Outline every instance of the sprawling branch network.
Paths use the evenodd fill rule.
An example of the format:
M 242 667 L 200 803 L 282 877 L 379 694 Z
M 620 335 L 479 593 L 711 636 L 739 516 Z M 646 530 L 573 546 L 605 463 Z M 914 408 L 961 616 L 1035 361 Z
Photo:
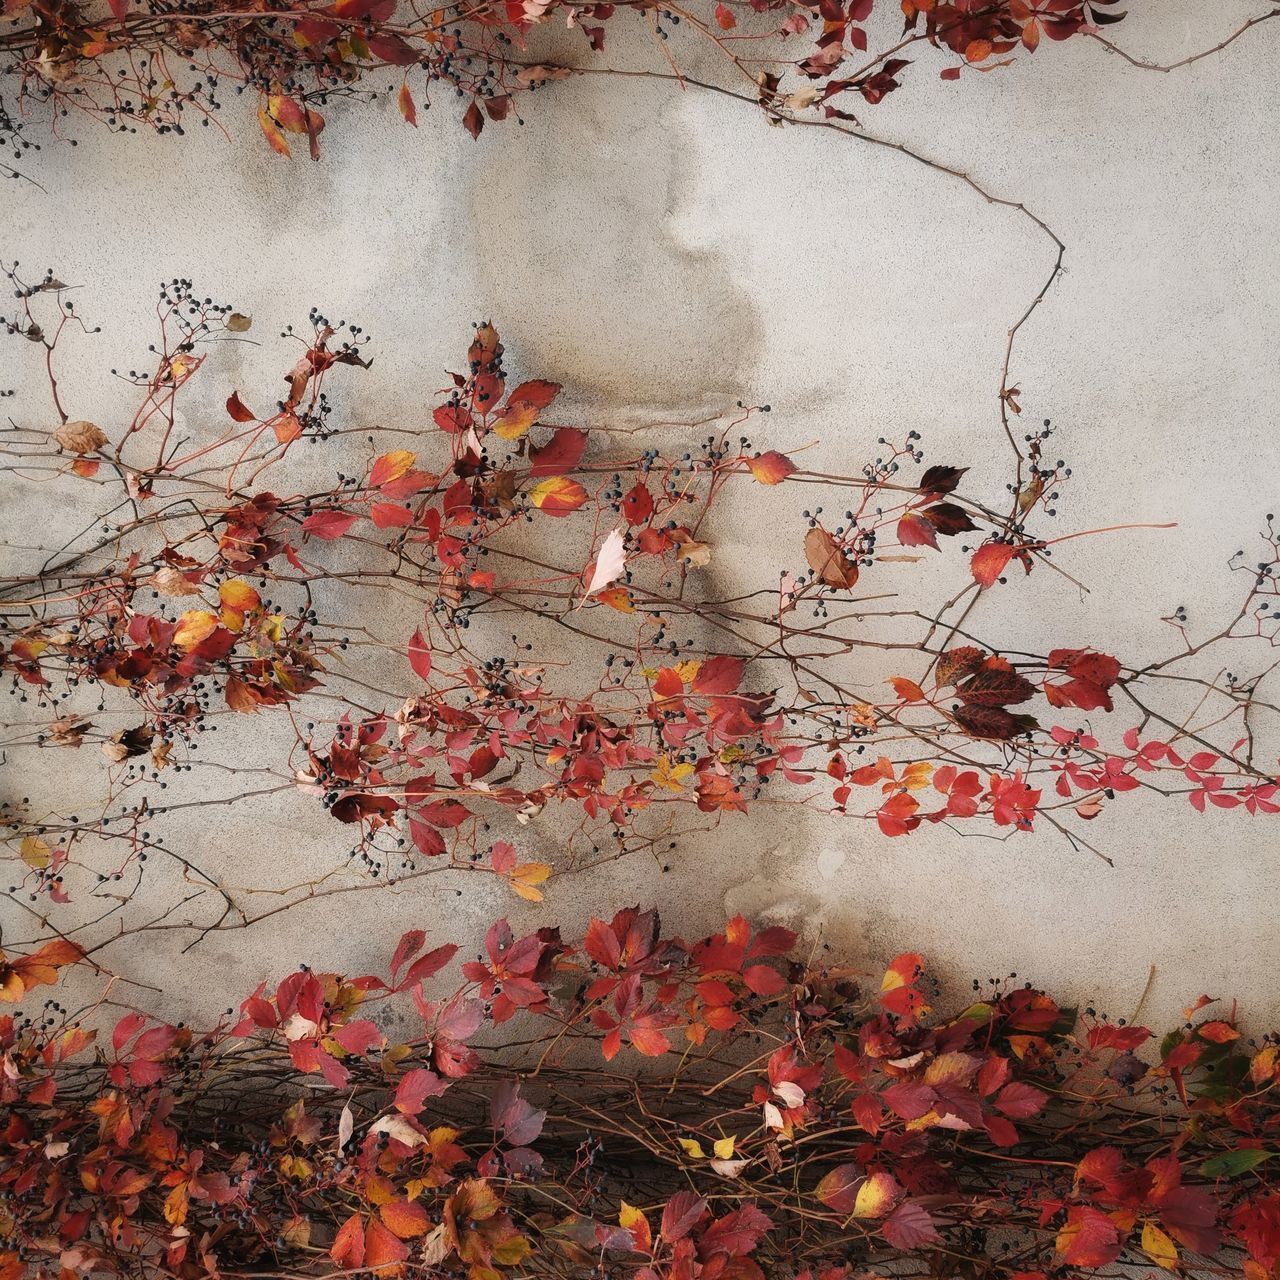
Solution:
M 535 901 L 549 876 L 642 849 L 665 850 L 677 832 L 772 802 L 869 820 L 890 837 L 940 823 L 1012 836 L 1045 823 L 1085 849 L 1084 824 L 1138 792 L 1262 815 L 1280 810 L 1272 760 L 1255 743 L 1274 708 L 1248 679 L 1204 662 L 1232 640 L 1269 652 L 1277 632 L 1277 534 L 1267 528 L 1264 560 L 1244 565 L 1241 608 L 1217 633 L 1193 638 L 1177 613 L 1175 651 L 1155 663 L 1099 651 L 1079 616 L 1041 653 L 1001 644 L 978 629 L 973 609 L 987 594 L 1021 594 L 1029 611 L 1044 576 L 1069 573 L 1055 554 L 1079 537 L 1126 539 L 1127 528 L 1056 532 L 1071 469 L 1049 449 L 1052 427 L 1025 434 L 1002 493 L 970 492 L 963 464 L 932 462 L 914 430 L 849 475 L 805 469 L 805 455 L 769 449 L 768 405 L 691 427 L 615 434 L 556 421 L 557 383 L 508 380 L 504 347 L 490 324 L 476 326 L 466 357 L 423 424 L 375 431 L 344 426 L 324 389 L 335 374 L 368 379 L 367 334 L 313 314 L 273 405 L 266 391 L 217 387 L 224 427 L 192 428 L 180 408 L 217 344 L 242 336 L 250 319 L 172 282 L 161 293 L 150 368 L 129 373 L 137 412 L 111 432 L 68 413 L 62 368 L 91 338 L 60 280 L 23 285 L 9 328 L 46 362 L 54 430 L 12 427 L 4 443 L 13 475 L 34 495 L 47 483 L 79 485 L 99 512 L 66 547 L 6 581 L 4 666 L 25 709 L 8 748 L 100 749 L 111 799 L 90 817 L 18 805 L 9 814 L 16 884 L 27 902 L 107 892 L 151 855 L 183 857 L 163 840 L 165 814 L 195 804 L 253 803 L 269 791 L 302 791 L 351 831 L 354 854 L 376 881 L 462 866 L 500 876 Z M 718 509 L 768 507 L 778 530 L 744 582 L 717 559 Z M 209 755 L 209 730 L 248 717 L 277 718 L 282 732 L 261 731 L 258 759 Z M 300 491 L 289 478 L 337 439 L 359 468 Z M 178 799 L 156 789 L 189 771 L 239 778 L 240 792 Z M 245 924 L 260 914 L 218 887 L 216 868 L 190 868 L 205 891 L 224 894 L 220 923 Z M 522 858 L 507 835 L 526 829 L 561 842 L 560 864 Z M 910 579 L 941 559 L 953 584 L 912 600 Z M 117 852 L 108 877 L 99 865 L 104 839 Z

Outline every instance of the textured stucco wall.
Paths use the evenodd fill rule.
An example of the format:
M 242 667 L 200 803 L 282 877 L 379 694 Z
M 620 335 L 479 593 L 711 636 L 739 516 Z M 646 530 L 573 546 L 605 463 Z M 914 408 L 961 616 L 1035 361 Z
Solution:
M 275 385 L 283 356 L 269 336 L 313 305 L 367 325 L 376 337 L 374 372 L 345 382 L 340 406 L 355 422 L 416 424 L 445 367 L 456 367 L 471 319 L 492 315 L 520 371 L 565 383 L 565 421 L 626 425 L 664 414 L 687 422 L 742 398 L 772 402 L 773 447 L 822 442 L 808 457 L 857 466 L 880 435 L 922 429 L 933 460 L 971 463 L 977 481 L 1003 482 L 995 393 L 1006 330 L 1049 271 L 1053 252 L 1024 219 L 901 155 L 812 130 L 774 129 L 741 104 L 653 83 L 590 78 L 553 87 L 528 104 L 526 126 L 491 127 L 473 144 L 445 103 L 408 129 L 390 107 L 332 109 L 321 162 L 281 161 L 261 145 L 249 116 L 228 117 L 244 138 L 231 145 L 209 129 L 183 141 L 84 133 L 81 147 L 48 146 L 28 169 L 44 187 L 6 183 L 0 250 L 84 286 L 80 307 L 109 324 L 68 386 L 73 413 L 106 421 L 121 398 L 105 371 L 142 354 L 157 281 L 179 275 L 252 315 L 263 346 L 229 351 L 214 387 Z M 1091 594 L 1042 575 L 1034 591 L 991 593 L 981 605 L 989 635 L 1155 656 L 1172 642 L 1159 616 L 1184 603 L 1205 627 L 1238 599 L 1224 560 L 1252 543 L 1277 491 L 1280 312 L 1275 291 L 1280 109 L 1273 89 L 1280 23 L 1263 25 L 1219 56 L 1166 76 L 1135 71 L 1087 39 L 1047 48 L 1009 70 L 944 86 L 925 68 L 865 119 L 877 132 L 969 172 L 992 192 L 1023 201 L 1067 241 L 1067 270 L 1028 326 L 1013 367 L 1030 419 L 1053 418 L 1079 480 L 1065 513 L 1071 528 L 1176 519 L 1179 529 L 1075 543 L 1068 566 Z M 1280 1016 L 1273 975 L 1280 887 L 1279 826 L 1150 799 L 1115 804 L 1091 830 L 1115 869 L 1045 833 L 1000 842 L 935 828 L 889 843 L 864 824 L 763 808 L 683 843 L 668 874 L 641 857 L 554 884 L 548 907 L 524 907 L 491 882 L 434 881 L 304 905 L 248 932 L 214 935 L 189 953 L 181 930 L 114 948 L 114 967 L 162 987 L 175 1014 L 209 1013 L 236 991 L 305 959 L 342 969 L 378 963 L 399 928 L 422 923 L 467 943 L 493 914 L 569 924 L 630 901 L 659 903 L 671 925 L 693 932 L 736 910 L 783 920 L 875 961 L 911 945 L 951 982 L 1014 970 L 1126 1016 L 1156 964 L 1148 1014 L 1166 1017 L 1199 992 L 1240 995 L 1259 1022 Z M 286 793 L 256 805 L 174 817 L 169 836 L 232 884 L 286 884 L 330 869 L 350 840 L 308 797 Z M 1117 33 L 1129 50 L 1164 61 L 1216 42 L 1254 10 L 1245 3 L 1145 0 Z M 89 810 L 102 789 L 100 756 L 13 752 L 5 789 Z M 72 489 L 10 514 L 9 540 L 52 547 L 78 518 Z M 720 525 L 716 559 L 726 574 L 760 556 L 758 512 L 737 511 Z M 3 383 L 20 389 L 7 408 L 20 423 L 41 421 L 39 381 L 8 346 Z M 183 896 L 179 877 L 158 867 L 147 882 L 158 903 Z M 554 832 L 522 831 L 529 853 L 554 852 Z M 5 939 L 28 935 L 29 918 L 10 904 Z M 270 756 L 269 729 L 236 749 Z

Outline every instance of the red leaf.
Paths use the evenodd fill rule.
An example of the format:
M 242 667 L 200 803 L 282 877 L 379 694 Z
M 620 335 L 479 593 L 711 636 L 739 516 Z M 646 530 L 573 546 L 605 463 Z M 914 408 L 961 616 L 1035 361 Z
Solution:
M 927 1244 L 938 1242 L 941 1238 L 929 1213 L 917 1203 L 907 1200 L 899 1205 L 880 1228 L 882 1236 L 894 1248 L 900 1250 L 912 1250 Z
M 235 422 L 244 423 L 256 420 L 256 415 L 244 405 L 237 392 L 233 391 L 226 401 L 226 410 Z
M 1090 1028 L 1088 1035 L 1090 1047 L 1094 1049 L 1113 1048 L 1128 1052 L 1142 1045 L 1153 1033 L 1145 1027 L 1135 1026 L 1118 1027 L 1112 1024 L 1101 1024 Z
M 995 1100 L 995 1106 L 1003 1114 L 1013 1119 L 1028 1119 L 1039 1113 L 1045 1105 L 1046 1096 L 1043 1092 L 1024 1082 L 1014 1081 L 1006 1085 L 1000 1091 Z
M 817 1186 L 815 1193 L 819 1201 L 838 1214 L 845 1215 L 851 1213 L 856 1202 L 858 1188 L 865 1179 L 860 1166 L 850 1163 L 839 1165 L 824 1176 Z
M 651 492 L 643 482 L 637 482 L 622 499 L 621 511 L 628 524 L 633 526 L 645 523 L 654 513 L 654 503 Z
M 937 549 L 938 545 L 935 527 L 921 514 L 914 511 L 907 511 L 900 517 L 897 527 L 897 539 L 902 546 L 918 546 L 922 545 Z
M 407 931 L 402 937 L 396 948 L 391 961 L 391 972 L 394 976 L 404 964 L 424 946 L 426 938 L 424 931 L 417 929 Z
M 323 540 L 335 540 L 343 536 L 355 522 L 357 516 L 338 510 L 329 510 L 313 513 L 302 522 L 302 532 Z
M 730 9 L 723 3 L 717 3 L 715 10 L 715 15 L 718 26 L 723 30 L 732 30 L 736 25 L 736 18 Z
M 426 953 L 415 961 L 409 968 L 401 985 L 401 989 L 414 986 L 428 979 L 444 967 L 453 957 L 458 949 L 457 944 L 447 943 Z
M 558 475 L 571 471 L 581 459 L 587 443 L 587 433 L 578 429 L 563 427 L 556 430 L 545 445 L 530 452 L 531 474 L 535 476 Z
M 472 424 L 473 419 L 469 409 L 461 405 L 447 404 L 437 407 L 433 412 L 433 420 L 440 429 L 451 434 L 458 434 L 467 430 Z
M 1108 1265 L 1118 1257 L 1124 1246 L 1116 1223 L 1101 1211 L 1088 1206 L 1072 1206 L 1068 1212 L 1067 1222 L 1059 1233 L 1056 1242 L 1057 1251 L 1068 1265 L 1080 1267 L 1099 1267 Z
M 680 1191 L 671 1196 L 664 1209 L 662 1217 L 661 1231 L 664 1241 L 671 1243 L 685 1237 L 707 1212 L 706 1201 L 691 1191 Z
M 364 1264 L 365 1246 L 363 1223 L 360 1215 L 356 1213 L 350 1216 L 339 1231 L 330 1250 L 330 1258 L 345 1270 L 355 1270 Z
M 429 678 L 432 667 L 432 656 L 430 648 L 422 636 L 420 630 L 415 630 L 410 640 L 408 648 L 408 660 L 415 673 L 424 680 Z
M 475 101 L 473 100 L 465 114 L 463 122 L 464 126 L 474 139 L 478 138 L 484 126 L 484 118 Z
M 718 655 L 703 662 L 694 677 L 692 688 L 694 693 L 711 696 L 729 694 L 739 688 L 744 668 L 744 659 L 725 655 Z
M 370 517 L 375 527 L 381 529 L 401 527 L 407 527 L 413 523 L 413 514 L 409 508 L 399 503 L 378 502 L 370 505 Z

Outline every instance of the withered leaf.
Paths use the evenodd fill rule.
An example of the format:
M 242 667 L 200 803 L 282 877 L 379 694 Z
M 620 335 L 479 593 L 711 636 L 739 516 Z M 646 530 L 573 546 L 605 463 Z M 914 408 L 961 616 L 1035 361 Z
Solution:
M 821 582 L 834 587 L 848 589 L 856 584 L 859 574 L 857 566 L 852 562 L 829 532 L 819 526 L 815 526 L 805 535 L 804 548 L 807 562 Z
M 108 438 L 96 424 L 83 420 L 73 420 L 63 424 L 52 433 L 55 440 L 61 448 L 78 455 L 94 453 L 108 442 Z

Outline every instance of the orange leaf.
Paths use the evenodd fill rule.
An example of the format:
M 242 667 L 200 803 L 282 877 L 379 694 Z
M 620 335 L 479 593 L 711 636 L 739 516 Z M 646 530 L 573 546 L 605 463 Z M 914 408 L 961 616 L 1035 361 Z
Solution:
M 258 120 L 263 133 L 273 150 L 284 156 L 288 157 L 292 154 L 283 132 L 278 125 L 267 112 L 265 108 L 260 107 L 258 111 Z
M 404 119 L 412 126 L 417 127 L 417 116 L 416 107 L 407 82 L 401 85 L 398 95 L 398 107 Z
M 555 476 L 542 481 L 530 491 L 529 497 L 534 506 L 550 516 L 563 517 L 582 507 L 587 499 L 587 493 L 580 484 L 563 476 Z
M 399 1239 L 410 1239 L 425 1234 L 431 1224 L 426 1210 L 423 1205 L 415 1201 L 409 1202 L 396 1200 L 382 1205 L 379 1212 L 383 1222 Z
M 974 578 L 983 589 L 991 587 L 998 579 L 1008 565 L 1014 554 L 1014 549 L 1011 545 L 1002 543 L 989 543 L 977 549 L 971 560 L 971 571 Z
M 768 451 L 758 456 L 747 459 L 747 464 L 754 478 L 762 484 L 771 485 L 779 484 L 796 470 L 795 465 L 784 455 L 775 451 Z
M 909 702 L 924 701 L 925 695 L 919 685 L 907 678 L 899 676 L 889 678 L 889 682 L 893 687 L 900 698 Z

